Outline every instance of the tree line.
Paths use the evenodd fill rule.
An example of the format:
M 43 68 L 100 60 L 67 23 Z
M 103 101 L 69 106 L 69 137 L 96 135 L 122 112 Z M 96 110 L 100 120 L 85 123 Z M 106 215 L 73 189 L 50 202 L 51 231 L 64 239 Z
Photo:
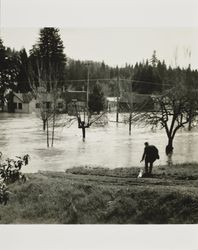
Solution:
M 90 79 L 104 79 L 104 85 L 109 85 L 113 84 L 109 81 L 105 83 L 105 79 L 117 79 L 117 77 L 125 79 L 132 79 L 138 82 L 134 82 L 134 90 L 140 93 L 147 93 L 160 92 L 168 85 L 173 85 L 178 78 L 186 78 L 186 84 L 190 87 L 195 84 L 198 77 L 198 73 L 197 69 L 193 70 L 190 66 L 186 68 L 176 67 L 171 67 L 170 65 L 166 65 L 165 61 L 160 61 L 157 57 L 155 50 L 150 58 L 142 62 L 138 62 L 134 65 L 127 64 L 121 68 L 108 66 L 105 62 L 83 61 L 71 59 L 65 54 L 63 42 L 59 33 L 59 29 L 55 28 L 44 28 L 40 30 L 38 40 L 32 47 L 28 54 L 24 47 L 19 51 L 6 47 L 3 43 L 2 39 L 0 39 L 0 84 L 1 102 L 4 94 L 8 89 L 24 93 L 31 91 L 32 87 L 30 83 L 30 73 L 34 72 L 34 78 L 33 80 L 39 84 L 36 77 L 39 73 L 38 68 L 50 73 L 50 67 L 57 71 L 56 72 L 55 76 L 60 85 L 67 87 L 70 80 L 86 80 L 88 68 L 87 64 L 89 63 L 89 75 Z M 76 88 L 80 88 L 78 84 Z M 109 86 L 110 90 L 113 87 Z M 111 95 L 114 93 L 107 93 Z

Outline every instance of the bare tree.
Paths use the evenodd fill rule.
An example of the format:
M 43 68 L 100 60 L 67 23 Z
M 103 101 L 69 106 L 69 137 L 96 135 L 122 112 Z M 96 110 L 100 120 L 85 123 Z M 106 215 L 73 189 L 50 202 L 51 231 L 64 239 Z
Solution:
M 136 122 L 138 117 L 139 118 L 143 111 L 146 110 L 148 111 L 148 109 L 151 105 L 151 99 L 150 95 L 144 94 L 140 94 L 133 92 L 133 80 L 129 80 L 123 79 L 122 82 L 120 89 L 120 95 L 121 93 L 120 102 L 120 112 L 123 112 L 124 122 L 125 123 L 129 124 L 129 135 L 131 135 L 132 127 L 133 122 L 135 126 L 135 120 Z
M 121 101 L 123 100 L 125 104 L 124 107 L 124 112 L 126 112 L 125 116 L 124 117 L 124 121 L 129 124 L 129 135 L 131 135 L 132 119 L 132 114 L 134 110 L 133 103 L 133 98 L 132 85 L 132 81 L 130 82 L 131 81 L 124 83 L 126 82 L 122 82 L 120 90 L 121 98 L 120 102 Z M 120 103 L 120 110 L 122 110 L 122 107 Z
M 73 104 L 75 110 L 74 115 L 78 123 L 78 128 L 82 129 L 82 135 L 83 141 L 85 141 L 86 135 L 86 129 L 90 127 L 94 124 L 96 125 L 94 126 L 104 126 L 107 124 L 108 120 L 106 114 L 107 114 L 107 110 L 106 109 L 98 114 L 97 115 L 90 112 L 88 111 L 87 113 L 87 108 L 86 104 L 83 108 L 81 107 L 76 103 Z
M 36 63 L 36 70 L 31 68 L 31 66 L 30 65 L 29 80 L 30 84 L 35 97 L 37 102 L 37 107 L 38 113 L 37 113 L 41 119 L 43 123 L 43 130 L 46 131 L 47 141 L 47 146 L 48 148 L 50 144 L 50 140 L 49 138 L 50 132 L 49 130 L 51 126 L 51 130 L 52 128 L 51 137 L 51 145 L 53 148 L 55 131 L 56 124 L 56 120 L 59 115 L 57 111 L 57 101 L 61 96 L 62 91 L 59 87 L 57 77 L 59 70 L 53 64 L 53 68 L 49 62 L 49 70 L 46 70 L 46 68 L 42 60 L 38 60 Z
M 179 84 L 172 88 L 163 92 L 162 94 L 157 96 L 153 96 L 153 100 L 155 105 L 155 109 L 151 112 L 145 112 L 137 117 L 138 122 L 143 122 L 150 125 L 154 127 L 159 127 L 165 129 L 166 134 L 168 138 L 168 143 L 166 147 L 166 153 L 167 155 L 173 152 L 173 142 L 177 131 L 186 125 L 192 117 L 196 116 L 196 111 L 198 106 L 197 91 L 193 90 L 189 92 L 183 84 Z M 194 93 L 195 93 L 189 101 L 189 93 Z

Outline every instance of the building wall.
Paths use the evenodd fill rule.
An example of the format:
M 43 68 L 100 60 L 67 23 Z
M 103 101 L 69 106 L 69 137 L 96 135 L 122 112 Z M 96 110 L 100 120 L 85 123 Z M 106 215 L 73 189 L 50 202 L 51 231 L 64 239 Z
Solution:
M 31 113 L 35 112 L 36 99 L 35 101 L 34 99 L 28 103 L 25 103 L 20 100 L 20 99 L 15 96 L 14 95 L 13 101 L 16 106 L 15 111 L 15 113 Z
M 86 103 L 81 101 L 79 102 L 71 102 L 67 104 L 67 111 L 68 115 L 72 116 L 76 116 L 76 112 L 84 112 L 86 107 Z
M 36 111 L 36 101 L 34 98 L 29 104 L 29 113 L 35 113 Z
M 113 101 L 107 101 L 107 107 L 109 112 L 115 112 L 117 109 L 117 102 Z
M 23 102 L 16 96 L 13 97 L 14 108 L 14 112 L 17 113 L 27 113 L 28 111 L 28 107 L 27 105 L 23 105 Z M 21 95 L 19 94 L 18 94 L 19 96 Z
M 15 113 L 29 113 L 29 104 L 25 103 L 23 103 L 17 102 L 17 107 L 15 109 Z M 20 105 L 22 105 L 22 109 L 21 110 Z
M 66 110 L 66 104 L 64 99 L 62 98 L 58 98 L 56 101 L 56 106 L 59 112 L 62 112 Z M 62 104 L 61 108 L 60 105 L 60 104 Z

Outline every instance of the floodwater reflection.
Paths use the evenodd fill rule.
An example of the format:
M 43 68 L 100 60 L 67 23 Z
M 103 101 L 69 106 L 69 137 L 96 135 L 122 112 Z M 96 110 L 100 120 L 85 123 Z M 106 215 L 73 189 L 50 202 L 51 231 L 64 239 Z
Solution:
M 63 171 L 68 168 L 75 166 L 86 166 L 86 165 L 107 167 L 112 168 L 140 166 L 140 160 L 142 156 L 145 140 L 159 148 L 160 160 L 156 161 L 155 166 L 175 163 L 194 162 L 198 161 L 197 153 L 198 143 L 198 130 L 196 129 L 190 132 L 183 130 L 177 134 L 174 143 L 174 153 L 171 159 L 166 156 L 165 151 L 165 147 L 167 143 L 167 139 L 164 130 L 153 132 L 148 128 L 142 128 L 132 127 L 132 133 L 129 137 L 128 130 L 128 126 L 124 124 L 118 124 L 111 122 L 105 127 L 91 127 L 86 130 L 86 141 L 82 142 L 82 130 L 77 128 L 77 124 L 73 124 L 70 128 L 56 128 L 56 139 L 54 144 L 54 148 L 46 148 L 46 136 L 42 129 L 42 122 L 35 115 L 8 114 L 0 113 L 0 129 L 1 133 L 0 142 L 0 149 L 3 153 L 4 157 L 13 157 L 17 155 L 23 155 L 28 153 L 31 157 L 30 165 L 23 171 L 28 172 L 37 172 L 38 170 L 59 171 Z

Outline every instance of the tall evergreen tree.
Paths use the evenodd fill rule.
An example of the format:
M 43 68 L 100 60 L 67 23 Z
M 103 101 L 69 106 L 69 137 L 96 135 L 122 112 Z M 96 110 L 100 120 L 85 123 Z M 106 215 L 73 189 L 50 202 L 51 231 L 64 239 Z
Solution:
M 156 51 L 154 50 L 152 57 L 150 61 L 152 66 L 155 67 L 157 66 L 159 60 L 158 60 L 156 55 Z
M 19 73 L 17 77 L 17 81 L 18 83 L 16 89 L 17 93 L 19 91 L 23 93 L 26 93 L 32 90 L 31 89 L 29 82 L 28 75 L 28 61 L 29 61 L 27 53 L 25 49 L 26 48 L 24 48 L 19 51 L 19 58 L 20 62 L 19 67 Z
M 3 107 L 6 99 L 6 95 L 14 89 L 17 84 L 17 83 L 16 79 L 19 71 L 19 63 L 18 56 L 17 52 L 14 51 L 8 48 L 6 48 L 3 44 L 3 42 L 0 38 L 0 104 L 2 109 Z
M 64 48 L 63 43 L 59 34 L 59 29 L 51 27 L 46 27 L 42 29 L 41 28 L 38 42 L 35 44 L 30 52 L 30 59 L 33 69 L 34 73 L 37 75 L 41 73 L 41 68 L 45 73 L 45 78 L 49 80 L 48 83 L 47 89 L 50 90 L 50 84 L 49 82 L 53 79 L 57 81 L 58 81 L 58 85 L 60 86 L 64 85 L 65 75 L 66 57 L 64 53 Z M 53 77 L 52 74 L 52 70 L 53 72 Z
M 98 115 L 100 112 L 100 111 L 104 110 L 105 106 L 105 99 L 104 94 L 102 90 L 102 89 L 98 83 L 96 83 L 93 88 L 93 90 L 89 97 L 89 110 L 92 112 L 90 113 L 97 112 Z

